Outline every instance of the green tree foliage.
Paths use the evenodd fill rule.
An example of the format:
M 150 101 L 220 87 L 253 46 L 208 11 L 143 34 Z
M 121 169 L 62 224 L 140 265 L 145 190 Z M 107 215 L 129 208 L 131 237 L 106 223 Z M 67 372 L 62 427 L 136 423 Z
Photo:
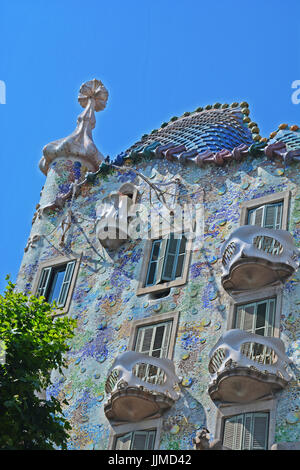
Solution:
M 61 403 L 54 397 L 44 400 L 38 397 L 38 393 L 46 389 L 51 383 L 50 378 L 51 370 L 58 369 L 61 374 L 63 367 L 67 367 L 65 355 L 69 348 L 68 341 L 74 334 L 75 320 L 65 317 L 52 317 L 56 306 L 48 304 L 43 297 L 37 298 L 31 295 L 16 292 L 14 284 L 9 281 L 4 294 L 0 296 L 0 342 L 5 345 L 5 360 L 0 361 L 0 449 L 53 449 L 57 448 L 66 449 L 68 433 L 71 427 L 67 420 L 63 417 Z M 65 400 L 62 404 L 69 404 Z

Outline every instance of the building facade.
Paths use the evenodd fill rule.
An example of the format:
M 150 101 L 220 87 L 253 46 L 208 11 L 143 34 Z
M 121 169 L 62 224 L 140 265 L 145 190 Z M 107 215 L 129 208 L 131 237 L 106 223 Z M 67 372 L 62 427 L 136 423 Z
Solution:
M 67 315 L 77 319 L 76 335 L 71 342 L 64 375 L 53 372 L 53 386 L 46 392 L 68 402 L 63 411 L 72 426 L 69 449 L 196 449 L 206 448 L 255 449 L 298 448 L 300 439 L 299 377 L 300 355 L 299 326 L 300 289 L 299 264 L 300 206 L 300 128 L 283 124 L 268 138 L 261 138 L 257 124 L 251 121 L 248 103 L 214 104 L 172 118 L 112 160 L 103 157 L 93 142 L 92 131 L 95 126 L 95 112 L 105 109 L 108 93 L 101 81 L 93 80 L 81 86 L 78 100 L 83 109 L 73 134 L 44 146 L 40 167 L 46 178 L 32 223 L 32 227 L 17 280 L 17 288 L 57 301 L 57 315 Z

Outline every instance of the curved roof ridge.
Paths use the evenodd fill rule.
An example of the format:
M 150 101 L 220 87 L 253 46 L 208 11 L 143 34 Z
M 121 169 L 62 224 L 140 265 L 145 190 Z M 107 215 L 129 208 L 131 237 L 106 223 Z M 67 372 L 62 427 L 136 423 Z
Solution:
M 244 101 L 240 103 L 235 102 L 230 105 L 218 103 L 197 108 L 194 112 L 186 112 L 180 117 L 174 116 L 167 122 L 162 123 L 159 129 L 152 130 L 150 134 L 143 135 L 141 139 L 128 148 L 124 153 L 129 154 L 139 148 L 158 142 L 161 144 L 167 144 L 171 142 L 176 145 L 185 145 L 187 151 L 192 149 L 218 151 L 225 149 L 231 150 L 236 147 L 242 144 L 250 145 L 261 140 L 257 123 L 251 121 L 249 107 L 248 103 Z

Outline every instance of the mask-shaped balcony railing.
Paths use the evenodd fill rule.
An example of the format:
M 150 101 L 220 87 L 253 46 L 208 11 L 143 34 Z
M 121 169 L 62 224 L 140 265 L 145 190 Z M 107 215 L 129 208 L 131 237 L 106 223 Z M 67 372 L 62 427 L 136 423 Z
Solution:
M 280 282 L 283 282 L 297 270 L 299 266 L 299 256 L 300 252 L 294 245 L 292 236 L 289 232 L 282 230 L 276 230 L 250 225 L 245 225 L 235 230 L 224 244 L 222 248 L 222 263 L 223 267 L 222 282 L 223 288 L 229 292 L 255 289 Z
M 262 336 L 237 329 L 233 329 L 226 332 L 220 339 L 210 353 L 209 371 L 211 375 L 211 381 L 209 387 L 209 393 L 212 399 L 216 401 L 242 403 L 251 401 L 280 390 L 284 388 L 291 379 L 291 377 L 287 370 L 288 365 L 292 362 L 286 355 L 283 342 L 278 338 Z
M 137 188 L 131 183 L 124 183 L 119 189 L 119 191 L 110 193 L 109 195 L 102 200 L 101 204 L 97 209 L 97 217 L 96 234 L 102 246 L 111 250 L 116 249 L 128 239 L 128 227 L 131 220 L 131 209 L 135 202 L 137 195 Z
M 134 422 L 147 418 L 152 418 L 160 416 L 166 410 L 170 408 L 179 397 L 179 394 L 175 391 L 175 387 L 179 380 L 175 372 L 175 368 L 173 362 L 168 359 L 150 356 L 132 351 L 127 351 L 117 357 L 109 371 L 105 387 L 106 394 L 110 397 L 105 405 L 104 410 L 108 420 Z

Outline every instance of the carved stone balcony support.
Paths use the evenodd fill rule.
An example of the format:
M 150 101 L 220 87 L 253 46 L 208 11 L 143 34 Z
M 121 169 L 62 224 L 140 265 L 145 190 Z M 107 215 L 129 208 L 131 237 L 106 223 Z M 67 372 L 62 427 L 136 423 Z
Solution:
M 104 407 L 104 409 L 107 418 L 116 422 L 135 422 L 150 418 L 155 418 L 161 416 L 164 411 L 170 408 L 179 397 L 179 395 L 174 388 L 179 381 L 176 375 L 173 362 L 168 359 L 154 357 L 132 351 L 127 351 L 117 357 L 109 371 L 105 387 L 106 394 L 110 397 Z
M 291 360 L 286 356 L 284 345 L 281 339 L 272 337 L 267 337 L 251 333 L 237 329 L 233 329 L 226 332 L 220 339 L 210 353 L 209 371 L 211 375 L 211 380 L 208 391 L 212 400 L 216 401 L 236 403 L 243 403 L 250 402 L 283 389 L 291 379 L 291 377 L 286 369 Z
M 250 290 L 283 282 L 295 272 L 299 266 L 299 255 L 300 251 L 294 246 L 293 239 L 289 232 L 282 230 L 276 230 L 250 225 L 245 225 L 235 230 L 224 244 L 222 248 L 222 261 L 223 267 L 222 282 L 223 288 L 229 292 L 236 291 Z

